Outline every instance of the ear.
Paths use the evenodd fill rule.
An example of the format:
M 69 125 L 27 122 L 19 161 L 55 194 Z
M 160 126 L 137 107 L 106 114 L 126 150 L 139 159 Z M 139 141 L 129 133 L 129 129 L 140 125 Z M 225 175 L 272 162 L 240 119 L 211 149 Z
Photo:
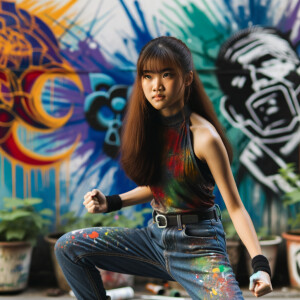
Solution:
M 186 74 L 185 79 L 185 86 L 187 86 L 191 85 L 191 84 L 193 81 L 193 71 L 190 71 Z

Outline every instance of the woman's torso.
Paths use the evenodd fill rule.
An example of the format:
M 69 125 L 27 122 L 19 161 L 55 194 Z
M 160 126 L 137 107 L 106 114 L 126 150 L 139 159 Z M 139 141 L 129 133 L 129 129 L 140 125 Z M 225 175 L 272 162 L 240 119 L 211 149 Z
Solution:
M 154 197 L 150 205 L 157 211 L 164 214 L 177 213 L 185 213 L 198 211 L 213 206 L 214 202 L 214 196 L 213 191 L 215 186 L 215 182 L 206 162 L 199 160 L 196 156 L 193 149 L 193 136 L 190 127 L 190 120 L 191 112 L 187 106 L 183 111 L 171 117 L 162 117 L 162 127 L 165 146 L 161 180 L 159 184 L 150 187 Z

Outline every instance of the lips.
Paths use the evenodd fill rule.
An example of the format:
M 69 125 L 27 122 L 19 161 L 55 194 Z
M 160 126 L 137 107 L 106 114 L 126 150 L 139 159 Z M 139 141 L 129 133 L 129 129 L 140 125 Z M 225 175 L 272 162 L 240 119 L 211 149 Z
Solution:
M 161 94 L 156 94 L 158 95 L 153 96 L 153 99 L 158 100 L 160 100 L 164 98 L 165 96 Z

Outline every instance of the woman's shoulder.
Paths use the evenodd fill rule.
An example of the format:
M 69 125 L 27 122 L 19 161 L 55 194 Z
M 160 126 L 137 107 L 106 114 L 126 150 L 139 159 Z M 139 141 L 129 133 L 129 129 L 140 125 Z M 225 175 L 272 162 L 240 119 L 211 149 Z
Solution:
M 203 158 L 205 152 L 216 143 L 220 142 L 222 140 L 221 139 L 217 131 L 213 125 L 207 120 L 201 116 L 195 113 L 192 113 L 190 117 L 190 129 L 192 133 L 193 137 L 193 144 L 194 150 L 196 154 L 199 158 Z
M 198 134 L 200 133 L 206 137 L 218 135 L 218 133 L 213 125 L 207 120 L 203 117 L 196 113 L 192 113 L 190 117 L 190 128 L 193 133 L 197 133 Z

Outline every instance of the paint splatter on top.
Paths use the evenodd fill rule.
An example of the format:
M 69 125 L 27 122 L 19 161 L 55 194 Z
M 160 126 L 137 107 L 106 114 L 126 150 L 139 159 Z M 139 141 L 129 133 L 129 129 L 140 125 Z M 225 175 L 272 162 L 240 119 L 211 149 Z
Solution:
M 154 209 L 162 213 L 179 213 L 199 210 L 203 207 L 207 208 L 213 206 L 214 202 L 214 197 L 213 192 L 215 183 L 210 171 L 206 163 L 202 162 L 195 156 L 191 141 L 190 123 L 189 118 L 191 112 L 187 106 L 185 109 L 174 116 L 162 118 L 162 127 L 164 131 L 165 149 L 165 159 L 163 162 L 163 173 L 161 183 L 150 187 L 155 199 L 150 203 Z

